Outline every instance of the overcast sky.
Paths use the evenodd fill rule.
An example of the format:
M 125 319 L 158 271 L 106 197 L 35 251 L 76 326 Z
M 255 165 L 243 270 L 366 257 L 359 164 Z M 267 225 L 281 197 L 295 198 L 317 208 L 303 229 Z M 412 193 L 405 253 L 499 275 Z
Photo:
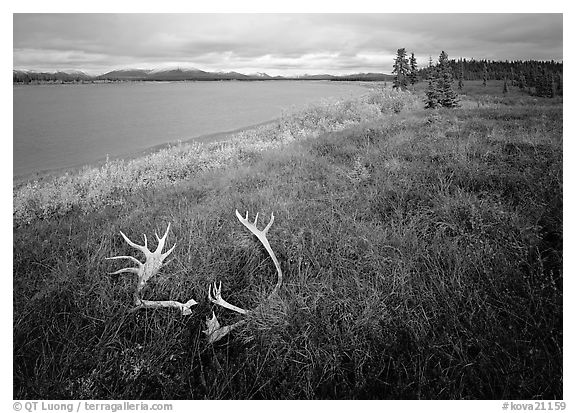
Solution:
M 76 69 L 96 74 L 119 68 L 154 68 L 170 66 L 192 67 L 209 71 L 265 72 L 272 75 L 282 74 L 383 72 L 390 73 L 396 49 L 403 47 L 416 54 L 420 66 L 427 64 L 429 55 L 436 59 L 443 49 L 452 58 L 470 58 L 498 60 L 529 59 L 563 61 L 562 34 L 563 22 L 561 14 L 14 14 L 13 68 L 50 71 Z

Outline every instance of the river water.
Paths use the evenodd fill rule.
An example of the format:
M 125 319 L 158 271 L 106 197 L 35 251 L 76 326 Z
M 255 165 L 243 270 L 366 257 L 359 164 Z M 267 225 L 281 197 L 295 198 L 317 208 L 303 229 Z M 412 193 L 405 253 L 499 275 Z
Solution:
M 15 177 L 28 175 L 32 173 L 87 164 L 106 158 L 132 154 L 154 146 L 170 142 L 183 141 L 204 135 L 233 130 L 279 118 L 283 113 L 293 111 L 325 98 L 340 98 L 361 95 L 366 89 L 359 85 L 324 81 L 271 81 L 249 82 L 228 81 L 224 82 L 143 82 L 103 84 L 45 85 L 13 86 L 14 127 L 13 132 L 13 172 Z

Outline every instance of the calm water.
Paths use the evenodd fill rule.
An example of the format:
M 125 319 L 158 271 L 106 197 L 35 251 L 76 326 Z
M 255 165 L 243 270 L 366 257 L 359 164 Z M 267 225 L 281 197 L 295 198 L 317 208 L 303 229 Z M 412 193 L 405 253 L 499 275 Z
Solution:
M 13 87 L 14 129 L 14 176 L 21 176 L 35 172 L 90 163 L 103 158 L 134 153 L 159 144 L 192 138 L 207 134 L 228 131 L 264 122 L 281 116 L 284 111 L 289 111 L 326 97 L 341 97 L 361 94 L 366 90 L 356 85 L 325 82 L 270 81 L 266 82 L 207 82 L 143 83 L 17 86 Z

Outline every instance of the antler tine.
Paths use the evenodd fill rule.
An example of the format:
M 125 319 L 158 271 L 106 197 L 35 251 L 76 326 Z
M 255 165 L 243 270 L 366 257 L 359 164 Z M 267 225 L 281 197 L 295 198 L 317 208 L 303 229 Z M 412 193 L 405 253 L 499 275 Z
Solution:
M 272 211 L 270 221 L 267 225 L 262 232 L 265 234 L 267 234 L 268 231 L 272 225 L 274 221 L 274 214 Z
M 142 233 L 144 234 L 142 234 L 144 238 L 144 247 L 147 248 L 148 246 L 147 238 L 146 234 Z
M 129 267 L 131 268 L 126 268 L 113 272 L 107 274 L 112 275 L 113 275 L 130 272 L 133 273 L 138 274 L 139 270 L 139 269 Z
M 155 253 L 161 253 L 161 252 L 164 247 L 165 243 L 171 224 L 172 223 L 168 223 L 167 229 L 162 237 L 163 238 L 159 238 L 157 234 L 155 232 L 155 235 L 158 241 L 158 245 L 156 250 Z
M 213 284 L 209 284 L 208 291 L 208 297 L 211 302 L 213 302 L 215 298 L 214 297 L 212 293 L 212 288 Z
M 127 243 L 134 248 L 139 250 L 144 253 L 145 256 L 147 256 L 151 254 L 152 253 L 148 250 L 147 246 L 142 246 L 137 244 L 133 242 L 121 231 L 120 232 L 121 235 Z
M 115 256 L 113 257 L 108 257 L 104 258 L 107 260 L 120 259 L 129 259 L 136 263 L 140 268 L 143 264 L 137 259 L 131 256 Z
M 170 255 L 175 248 L 176 246 L 176 244 L 174 244 L 167 252 L 161 255 L 161 259 L 163 260 Z
M 255 217 L 254 223 L 251 223 L 248 219 L 248 211 L 246 217 L 242 217 L 238 211 L 236 210 L 237 217 L 241 223 L 249 229 L 252 233 L 258 237 L 261 236 L 258 234 L 266 235 L 271 226 L 274 221 L 274 213 L 271 214 L 271 220 L 263 230 L 259 230 L 256 226 L 259 214 L 258 212 Z
M 221 281 L 217 287 L 216 282 L 215 282 L 209 286 L 209 291 L 208 293 L 209 299 L 212 303 L 216 304 L 233 311 L 237 312 L 241 314 L 247 314 L 248 311 L 231 304 L 227 302 L 223 299 L 221 295 L 222 284 Z

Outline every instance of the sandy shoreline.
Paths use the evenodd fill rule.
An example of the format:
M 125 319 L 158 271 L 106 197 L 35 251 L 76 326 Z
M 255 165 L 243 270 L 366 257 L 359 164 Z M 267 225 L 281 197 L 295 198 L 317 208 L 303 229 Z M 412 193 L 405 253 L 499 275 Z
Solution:
M 221 141 L 229 140 L 232 136 L 241 132 L 254 129 L 277 121 L 281 118 L 277 118 L 267 121 L 230 130 L 201 135 L 183 140 L 173 141 L 152 146 L 141 150 L 137 152 L 108 157 L 109 161 L 122 159 L 126 161 L 143 157 L 178 144 L 186 144 L 195 142 L 205 144 Z M 13 175 L 13 186 L 15 187 L 33 181 L 40 181 L 54 178 L 69 173 L 77 172 L 84 168 L 89 167 L 97 168 L 101 166 L 106 162 L 106 158 L 101 158 L 86 164 L 82 164 L 59 168 L 39 171 L 17 176 Z

